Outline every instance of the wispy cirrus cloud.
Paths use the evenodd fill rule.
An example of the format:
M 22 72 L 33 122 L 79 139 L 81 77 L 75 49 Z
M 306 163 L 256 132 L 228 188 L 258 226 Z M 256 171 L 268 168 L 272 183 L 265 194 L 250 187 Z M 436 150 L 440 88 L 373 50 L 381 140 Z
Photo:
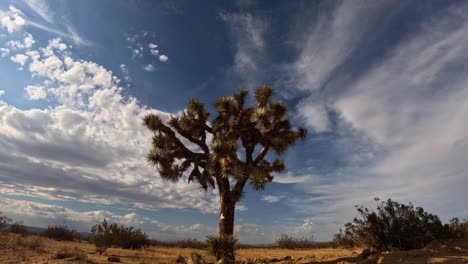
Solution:
M 51 23 L 55 22 L 54 21 L 54 15 L 52 11 L 50 9 L 48 3 L 44 0 L 24 0 L 25 3 L 42 18 L 48 22 Z
M 276 203 L 280 201 L 286 197 L 284 196 L 279 196 L 269 195 L 265 195 L 260 198 L 264 201 L 265 201 L 269 203 Z
M 295 186 L 304 193 L 290 200 L 297 210 L 313 215 L 312 219 L 329 235 L 354 214 L 352 205 L 360 203 L 368 203 L 373 197 L 392 198 L 403 201 L 411 201 L 444 217 L 461 216 L 464 206 L 462 201 L 468 198 L 461 187 L 468 184 L 466 176 L 468 171 L 462 159 L 468 154 L 467 140 L 468 128 L 464 120 L 468 113 L 466 102 L 468 98 L 467 60 L 468 40 L 465 33 L 468 29 L 468 21 L 463 14 L 468 11 L 466 3 L 457 3 L 433 13 L 422 21 L 376 62 L 361 70 L 361 74 L 344 82 L 340 80 L 340 68 L 355 57 L 354 50 L 365 44 L 364 34 L 371 26 L 368 21 L 373 21 L 385 3 L 371 4 L 375 12 L 358 13 L 363 9 L 342 1 L 331 13 L 331 23 L 317 23 L 312 33 L 302 37 L 306 39 L 306 44 L 302 47 L 297 61 L 288 66 L 297 80 L 289 87 L 311 92 L 311 97 L 303 100 L 298 106 L 298 112 L 306 120 L 306 124 L 316 132 L 334 130 L 339 135 L 337 139 L 327 144 L 338 153 L 351 150 L 348 155 L 348 164 L 325 175 L 315 174 L 300 174 L 301 184 Z M 352 161 L 356 157 L 360 162 Z M 311 182 L 308 177 L 316 179 Z
M 8 10 L 0 10 L 0 26 L 7 29 L 9 33 L 20 31 L 26 26 L 31 26 L 41 30 L 55 34 L 59 36 L 73 41 L 77 45 L 82 45 L 87 46 L 92 44 L 92 43 L 79 34 L 70 22 L 66 21 L 61 21 L 65 28 L 63 31 L 55 26 L 43 24 L 26 18 L 25 14 L 23 12 L 12 5 L 10 5 Z M 31 9 L 37 13 L 44 19 L 50 23 L 55 21 L 53 19 L 54 16 L 48 6 L 47 2 L 40 0 L 25 0 L 25 2 Z
M 225 12 L 220 12 L 219 17 L 225 24 L 227 29 L 228 35 L 232 42 L 232 47 L 234 51 L 234 61 L 227 73 L 227 78 L 240 81 L 242 86 L 251 87 L 255 87 L 261 84 L 264 73 L 261 68 L 265 62 L 265 51 L 267 48 L 266 35 L 269 29 L 270 21 L 268 16 L 255 12 L 255 10 L 241 10 L 243 11 Z

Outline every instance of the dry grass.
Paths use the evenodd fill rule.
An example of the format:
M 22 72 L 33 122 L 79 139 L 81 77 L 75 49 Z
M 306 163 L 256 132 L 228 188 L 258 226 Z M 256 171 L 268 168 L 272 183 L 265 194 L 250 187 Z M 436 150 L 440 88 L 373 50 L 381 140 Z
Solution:
M 130 250 L 110 248 L 102 255 L 96 254 L 94 245 L 87 242 L 73 242 L 57 241 L 36 236 L 23 236 L 15 234 L 0 233 L 0 263 L 22 263 L 55 264 L 92 263 L 101 264 L 108 263 L 107 258 L 112 255 L 119 255 L 122 263 L 137 264 L 174 263 L 179 255 L 188 256 L 192 253 L 200 254 L 207 261 L 214 264 L 215 260 L 207 250 L 186 248 L 149 247 L 139 250 Z M 369 263 L 379 263 L 383 264 L 394 263 L 468 263 L 468 240 L 449 241 L 445 244 L 433 244 L 424 249 L 405 252 L 388 253 L 373 257 L 363 262 L 358 256 L 361 251 L 360 249 L 335 249 L 331 248 L 290 250 L 286 249 L 262 248 L 243 248 L 237 251 L 236 256 L 238 260 L 258 258 L 280 259 L 286 256 L 291 256 L 294 263 Z

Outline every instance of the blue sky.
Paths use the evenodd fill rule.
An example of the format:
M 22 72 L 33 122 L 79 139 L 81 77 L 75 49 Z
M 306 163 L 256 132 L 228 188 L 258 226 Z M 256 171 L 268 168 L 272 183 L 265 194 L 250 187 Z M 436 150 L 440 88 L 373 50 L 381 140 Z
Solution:
M 66 224 L 81 231 L 88 231 L 91 225 L 105 217 L 120 223 L 140 227 L 154 238 L 171 240 L 190 237 L 200 239 L 217 232 L 218 199 L 215 191 L 200 192 L 198 186 L 183 181 L 176 183 L 162 181 L 155 170 L 147 165 L 145 157 L 150 147 L 151 135 L 140 124 L 145 113 L 156 112 L 166 117 L 181 112 L 190 98 L 201 98 L 211 110 L 212 103 L 218 96 L 227 95 L 240 88 L 252 90 L 265 83 L 275 88 L 276 98 L 288 104 L 290 117 L 295 124 L 309 129 L 308 139 L 286 153 L 287 171 L 277 176 L 264 192 L 255 193 L 248 189 L 236 212 L 236 232 L 242 242 L 271 243 L 282 233 L 327 241 L 345 223 L 355 216 L 354 204 L 372 205 L 373 197 L 391 198 L 404 202 L 410 201 L 438 215 L 445 221 L 452 217 L 468 218 L 467 198 L 468 168 L 465 161 L 468 154 L 468 22 L 466 1 L 203 1 L 113 1 L 13 0 L 0 2 L 0 211 L 29 225 Z

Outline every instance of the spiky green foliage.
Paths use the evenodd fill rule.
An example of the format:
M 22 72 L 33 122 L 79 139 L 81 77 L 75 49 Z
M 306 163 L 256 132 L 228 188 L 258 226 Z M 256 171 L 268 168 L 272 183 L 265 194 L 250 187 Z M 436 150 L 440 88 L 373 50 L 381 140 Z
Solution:
M 107 248 L 114 246 L 121 247 L 127 249 L 136 249 L 141 248 L 144 246 L 149 245 L 150 242 L 146 234 L 140 229 L 136 229 L 133 227 L 126 227 L 122 225 L 118 225 L 115 223 L 109 223 L 105 218 L 102 222 L 92 226 L 91 231 L 94 235 L 92 240 L 96 247 L 97 252 L 100 254 L 104 253 Z
M 153 132 L 153 138 L 152 147 L 147 157 L 150 164 L 156 166 L 161 178 L 176 181 L 185 175 L 189 182 L 198 182 L 203 190 L 218 187 L 221 207 L 219 236 L 209 238 L 213 245 L 223 250 L 216 251 L 217 258 L 223 258 L 226 263 L 234 263 L 233 248 L 231 244 L 235 243 L 233 235 L 235 205 L 244 195 L 244 187 L 248 183 L 257 191 L 262 191 L 273 178 L 273 173 L 284 171 L 285 165 L 280 155 L 299 140 L 303 140 L 308 132 L 304 129 L 294 129 L 288 119 L 285 104 L 272 100 L 273 90 L 268 86 L 264 85 L 255 91 L 254 97 L 256 102 L 253 106 L 246 106 L 248 91 L 242 90 L 229 97 L 225 96 L 218 98 L 214 104 L 216 116 L 209 122 L 209 115 L 204 106 L 199 100 L 190 100 L 186 111 L 165 121 L 159 115 L 151 114 L 144 117 L 144 125 Z M 275 155 L 267 155 L 270 151 Z
M 217 99 L 214 105 L 216 110 L 216 117 L 209 123 L 209 114 L 200 100 L 190 100 L 187 108 L 182 114 L 172 117 L 168 120 L 163 120 L 159 115 L 151 114 L 144 117 L 144 125 L 153 132 L 153 141 L 152 148 L 147 157 L 150 164 L 156 166 L 162 178 L 175 181 L 186 175 L 189 182 L 194 181 L 199 183 L 203 189 L 213 188 L 225 179 L 232 177 L 237 182 L 229 192 L 237 202 L 242 196 L 244 186 L 248 181 L 255 190 L 263 190 L 267 184 L 273 180 L 273 173 L 284 171 L 285 167 L 284 163 L 279 156 L 300 139 L 304 139 L 307 133 L 306 129 L 293 129 L 287 117 L 287 110 L 284 104 L 273 100 L 273 90 L 268 86 L 264 85 L 255 91 L 256 106 L 245 106 L 248 94 L 247 90 L 242 90 L 229 97 L 224 96 Z M 276 153 L 276 159 L 268 162 L 267 155 L 270 151 Z
M 215 256 L 217 260 L 219 260 L 228 254 L 233 254 L 236 247 L 238 243 L 238 240 L 232 235 L 224 235 L 220 236 L 207 236 L 207 243 L 209 247 L 210 252 Z

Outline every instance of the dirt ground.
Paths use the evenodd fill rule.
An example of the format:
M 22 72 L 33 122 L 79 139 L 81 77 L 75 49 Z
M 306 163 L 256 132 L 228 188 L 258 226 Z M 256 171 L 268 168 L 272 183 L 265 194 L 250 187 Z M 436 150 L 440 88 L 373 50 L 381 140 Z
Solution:
M 63 242 L 35 236 L 23 236 L 12 234 L 0 234 L 0 263 L 8 263 L 12 264 L 23 263 L 53 264 L 94 263 L 111 263 L 106 259 L 112 255 L 119 255 L 121 263 L 137 264 L 174 263 L 179 255 L 188 256 L 192 253 L 198 253 L 208 262 L 214 263 L 215 259 L 205 250 L 158 247 L 151 247 L 140 250 L 129 250 L 110 248 L 102 255 L 95 253 L 95 247 L 87 242 Z M 343 264 L 350 263 L 380 263 L 384 264 L 403 263 L 419 264 L 426 263 L 468 263 L 468 239 L 443 242 L 444 244 L 435 242 L 423 249 L 403 252 L 385 253 L 373 256 L 366 260 L 362 260 L 359 256 L 361 249 L 338 249 L 328 248 L 322 249 L 290 250 L 267 248 L 239 249 L 236 254 L 236 259 L 241 260 L 258 258 L 279 259 L 287 256 L 291 256 L 291 261 L 281 261 L 275 263 L 339 263 Z

